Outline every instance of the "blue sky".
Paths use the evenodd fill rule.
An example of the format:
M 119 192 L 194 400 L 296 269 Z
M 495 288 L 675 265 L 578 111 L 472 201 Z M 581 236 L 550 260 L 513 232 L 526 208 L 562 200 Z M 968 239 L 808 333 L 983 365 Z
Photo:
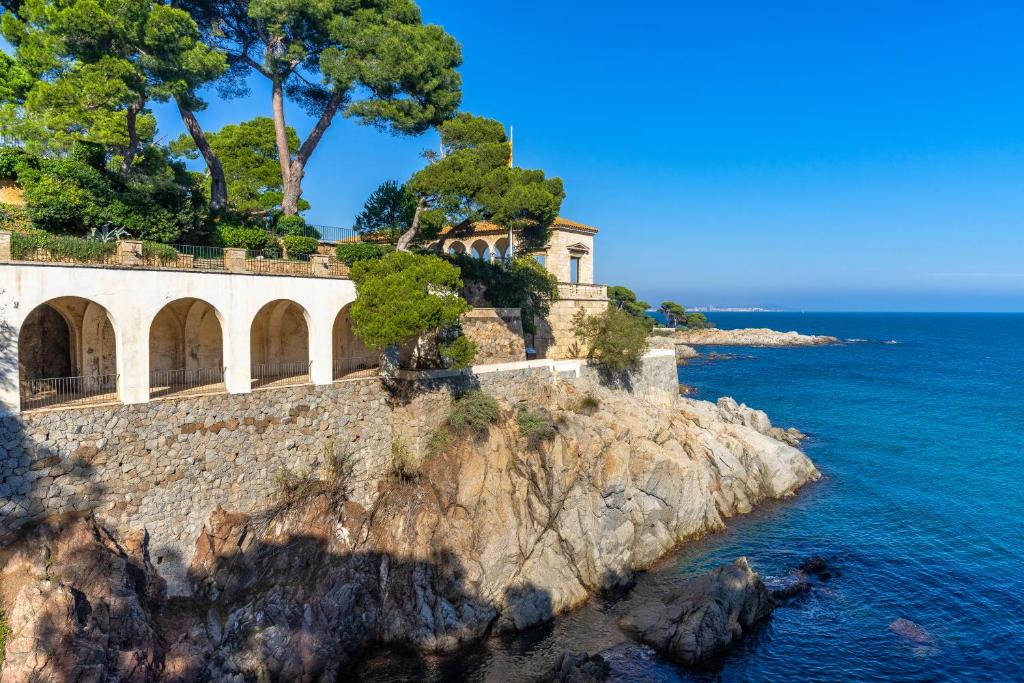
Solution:
M 1024 5 L 1018 2 L 685 2 L 641 3 L 521 0 L 515 3 L 421 0 L 426 20 L 444 25 L 464 46 L 464 109 L 515 125 L 516 163 L 562 177 L 568 192 L 562 215 L 598 226 L 597 279 L 631 287 L 654 303 L 670 297 L 686 304 L 775 305 L 808 310 L 1024 310 Z M 372 188 L 385 179 L 404 179 L 422 163 L 417 152 L 435 144 L 431 137 L 398 139 L 339 120 L 328 133 L 309 167 L 305 186 L 312 222 L 348 225 Z M 251 98 L 216 105 L 200 116 L 207 128 L 269 112 L 268 92 L 259 84 Z M 171 138 L 183 130 L 173 110 L 157 108 L 162 133 Z M 293 108 L 290 122 L 305 134 L 310 121 Z

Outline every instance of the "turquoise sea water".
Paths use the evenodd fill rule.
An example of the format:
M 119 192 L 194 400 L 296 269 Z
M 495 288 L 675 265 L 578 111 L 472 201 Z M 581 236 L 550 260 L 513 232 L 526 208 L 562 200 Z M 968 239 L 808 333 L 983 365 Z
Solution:
M 851 341 L 837 346 L 785 349 L 713 349 L 736 358 L 680 367 L 680 381 L 698 388 L 697 399 L 728 395 L 768 412 L 776 425 L 799 427 L 811 436 L 804 448 L 825 476 L 792 500 L 771 504 L 729 522 L 729 530 L 692 545 L 642 577 L 628 593 L 596 600 L 581 610 L 523 634 L 493 640 L 453 658 L 433 660 L 390 656 L 371 663 L 361 673 L 370 680 L 529 680 L 548 667 L 562 649 L 612 650 L 611 659 L 621 681 L 1024 681 L 1024 396 L 1024 315 L 941 314 L 716 314 L 711 317 L 722 328 L 758 326 L 832 335 Z M 828 557 L 840 573 L 804 598 L 777 610 L 770 622 L 729 654 L 699 672 L 676 668 L 627 643 L 614 624 L 621 614 L 646 602 L 660 601 L 677 581 L 744 554 L 769 583 L 780 580 L 811 553 Z M 921 628 L 912 639 L 889 628 L 896 619 L 907 619 Z

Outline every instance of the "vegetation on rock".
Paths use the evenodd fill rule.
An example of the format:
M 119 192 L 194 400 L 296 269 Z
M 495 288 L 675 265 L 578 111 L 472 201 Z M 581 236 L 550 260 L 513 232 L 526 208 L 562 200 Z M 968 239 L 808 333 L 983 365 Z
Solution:
M 470 390 L 454 400 L 448 417 L 447 422 L 453 429 L 471 431 L 479 434 L 487 431 L 491 425 L 497 422 L 500 416 L 500 409 L 496 399 L 489 394 L 481 390 Z
M 521 434 L 532 447 L 536 447 L 542 442 L 552 440 L 557 433 L 553 422 L 545 411 L 522 408 L 517 414 L 516 421 Z

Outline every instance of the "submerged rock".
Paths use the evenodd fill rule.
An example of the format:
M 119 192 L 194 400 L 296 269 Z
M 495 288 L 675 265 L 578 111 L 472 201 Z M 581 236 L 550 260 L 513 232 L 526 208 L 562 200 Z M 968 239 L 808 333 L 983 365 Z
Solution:
M 931 643 L 933 639 L 930 633 L 924 628 L 910 620 L 903 618 L 898 618 L 889 624 L 890 631 L 903 638 L 918 644 L 926 644 Z
M 540 678 L 538 683 L 601 683 L 608 680 L 610 673 L 610 667 L 600 654 L 590 656 L 587 652 L 571 651 L 565 651 L 558 658 L 550 673 Z
M 697 664 L 730 647 L 733 642 L 746 634 L 756 625 L 769 617 L 774 606 L 772 598 L 757 574 L 752 571 L 746 559 L 741 557 L 731 564 L 721 566 L 704 575 L 683 583 L 666 605 L 629 615 L 620 622 L 624 629 L 668 658 L 687 665 Z

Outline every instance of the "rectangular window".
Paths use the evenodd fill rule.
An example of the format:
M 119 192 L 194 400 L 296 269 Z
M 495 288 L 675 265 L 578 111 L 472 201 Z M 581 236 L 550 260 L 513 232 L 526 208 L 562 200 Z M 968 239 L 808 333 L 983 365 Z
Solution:
M 546 267 L 546 254 L 537 254 L 533 256 L 537 262 L 542 266 Z
M 581 257 L 570 257 L 570 261 L 569 278 L 571 283 L 579 283 L 580 267 Z

